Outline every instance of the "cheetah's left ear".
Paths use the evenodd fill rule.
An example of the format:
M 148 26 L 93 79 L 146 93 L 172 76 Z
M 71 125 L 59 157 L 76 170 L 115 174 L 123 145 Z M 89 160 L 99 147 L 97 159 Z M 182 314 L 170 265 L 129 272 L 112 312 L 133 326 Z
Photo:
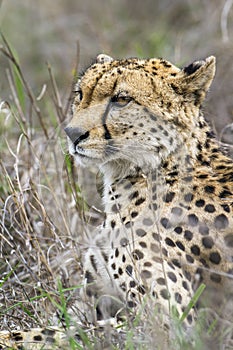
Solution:
M 191 100 L 196 104 L 194 105 L 200 105 L 204 99 L 214 77 L 216 68 L 216 60 L 214 56 L 210 56 L 204 60 L 196 61 L 182 69 L 180 72 L 177 83 L 177 92 L 180 93 L 186 97 L 186 99 Z

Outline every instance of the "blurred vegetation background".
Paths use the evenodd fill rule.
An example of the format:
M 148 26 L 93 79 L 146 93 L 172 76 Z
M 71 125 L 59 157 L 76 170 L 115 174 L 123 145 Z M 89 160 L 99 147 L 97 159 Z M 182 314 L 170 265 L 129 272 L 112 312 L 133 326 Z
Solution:
M 215 55 L 217 59 L 217 75 L 209 96 L 209 102 L 206 108 L 206 115 L 219 133 L 223 126 L 233 122 L 233 11 L 232 0 L 143 0 L 100 0 L 96 1 L 88 0 L 58 0 L 54 1 L 42 0 L 38 2 L 27 0 L 2 0 L 0 10 L 0 23 L 2 31 L 18 54 L 22 68 L 35 93 L 39 93 L 42 86 L 48 79 L 46 61 L 52 65 L 58 84 L 59 90 L 65 97 L 69 88 L 76 59 L 76 43 L 79 42 L 80 50 L 80 70 L 88 66 L 97 53 L 103 52 L 118 58 L 129 56 L 150 57 L 163 57 L 180 66 L 185 65 L 196 59 L 204 58 L 209 55 Z M 9 100 L 9 89 L 4 70 L 7 64 L 6 59 L 0 55 L 0 98 Z

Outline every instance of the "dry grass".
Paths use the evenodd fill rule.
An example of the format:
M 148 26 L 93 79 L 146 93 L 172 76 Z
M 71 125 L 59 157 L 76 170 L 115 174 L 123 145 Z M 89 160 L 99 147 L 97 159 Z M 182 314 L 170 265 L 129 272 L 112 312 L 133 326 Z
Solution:
M 59 279 L 64 288 L 76 285 L 80 279 L 79 250 L 77 243 L 82 225 L 81 214 L 83 210 L 82 198 L 74 180 L 75 174 L 71 161 L 66 154 L 66 143 L 62 132 L 64 120 L 69 112 L 69 102 L 64 106 L 61 101 L 52 71 L 49 66 L 50 86 L 44 86 L 40 96 L 36 97 L 26 80 L 17 60 L 6 40 L 3 37 L 4 45 L 0 50 L 9 60 L 7 75 L 13 98 L 11 104 L 1 103 L 1 146 L 2 151 L 1 166 L 1 242 L 0 251 L 1 299 L 0 320 L 1 328 L 11 328 L 16 326 L 27 327 L 38 325 L 46 325 L 53 309 L 49 296 L 55 300 L 59 297 L 57 291 L 57 284 Z M 14 130 L 14 137 L 12 137 L 12 126 Z M 75 226 L 77 231 L 71 229 Z

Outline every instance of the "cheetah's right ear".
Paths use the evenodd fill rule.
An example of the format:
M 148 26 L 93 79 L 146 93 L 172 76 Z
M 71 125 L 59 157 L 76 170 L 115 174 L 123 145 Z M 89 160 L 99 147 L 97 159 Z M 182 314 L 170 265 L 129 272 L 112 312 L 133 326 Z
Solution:
M 102 64 L 108 62 L 112 62 L 113 60 L 113 58 L 107 55 L 103 54 L 99 54 L 96 58 L 96 63 L 100 63 Z
M 216 64 L 216 60 L 214 56 L 210 56 L 204 60 L 196 61 L 182 69 L 177 77 L 177 80 L 174 85 L 175 90 L 180 94 L 182 94 L 187 100 L 192 101 L 197 105 L 200 105 L 204 99 L 207 92 L 211 84 L 215 74 Z

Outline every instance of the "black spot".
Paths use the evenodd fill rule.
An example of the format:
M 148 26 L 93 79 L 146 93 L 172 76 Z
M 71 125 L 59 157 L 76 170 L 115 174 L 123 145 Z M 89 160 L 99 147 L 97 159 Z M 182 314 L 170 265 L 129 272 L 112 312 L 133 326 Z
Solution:
M 160 295 L 166 300 L 170 299 L 170 295 L 168 290 L 167 289 L 163 289 L 160 291 Z
M 143 221 L 143 225 L 148 226 L 152 226 L 153 225 L 153 221 L 149 218 L 144 218 Z
M 114 228 L 116 224 L 116 223 L 113 219 L 111 222 L 111 227 Z
M 153 210 L 157 210 L 158 209 L 158 205 L 155 203 L 152 204 Z
M 229 233 L 231 234 L 227 234 L 224 238 L 225 244 L 229 247 L 233 247 L 233 233 Z
M 189 241 L 192 240 L 193 236 L 193 233 L 191 231 L 187 230 L 185 230 L 184 234 L 184 238 Z
M 136 260 L 138 260 L 143 259 L 144 255 L 140 250 L 137 249 L 132 252 L 132 257 Z
M 198 208 L 199 207 L 203 207 L 205 205 L 205 201 L 202 199 L 198 200 L 195 202 L 195 204 Z
M 209 237 L 206 237 L 202 238 L 202 243 L 205 248 L 210 249 L 213 247 L 214 243 L 214 242 L 212 238 L 208 236 Z
M 233 194 L 231 192 L 227 190 L 223 190 L 219 195 L 220 198 L 226 198 L 231 196 Z
M 45 343 L 50 343 L 51 344 L 55 343 L 55 339 L 53 337 L 49 336 L 47 337 L 46 337 L 45 341 L 47 342 Z
M 162 218 L 160 221 L 163 227 L 167 229 L 171 228 L 171 224 L 167 218 Z
M 92 266 L 97 273 L 97 267 L 95 259 L 95 256 L 93 255 L 90 256 L 90 261 Z
M 122 256 L 122 262 L 124 263 L 126 260 L 126 258 L 124 254 Z
M 181 264 L 180 261 L 179 261 L 176 259 L 172 259 L 172 264 L 179 268 L 181 268 Z
M 127 228 L 131 228 L 133 226 L 133 222 L 131 221 L 127 221 L 125 224 L 126 229 Z
M 118 279 L 119 277 L 119 275 L 117 274 L 113 274 L 114 279 Z
M 182 242 L 178 241 L 177 240 L 176 244 L 179 249 L 183 251 L 185 251 L 185 248 Z
M 207 225 L 203 224 L 200 224 L 199 227 L 199 233 L 203 235 L 208 235 L 209 233 L 209 227 L 208 229 Z
M 149 115 L 151 120 L 156 121 L 157 121 L 157 118 L 154 114 L 150 113 Z M 148 109 L 147 112 L 148 114 Z
M 186 253 L 186 258 L 187 262 L 192 263 L 194 262 L 194 260 L 192 256 L 187 254 Z
M 120 288 L 124 291 L 126 291 L 127 287 L 126 289 L 126 284 L 127 283 L 123 282 L 120 284 Z
M 21 336 L 20 332 L 15 333 L 13 335 L 13 339 L 16 341 L 22 341 L 23 339 L 22 334 Z M 42 341 L 42 338 L 40 335 L 41 339 Z M 5 347 L 4 348 L 5 350 Z
M 116 268 L 116 264 L 114 262 L 111 266 L 114 271 Z
M 221 259 L 221 257 L 219 253 L 217 252 L 211 252 L 209 256 L 209 260 L 213 263 L 217 265 L 218 264 L 220 263 Z
M 141 204 L 145 201 L 145 198 L 140 198 L 135 201 L 135 205 L 137 206 Z
M 133 308 L 137 306 L 137 304 L 136 303 L 132 301 L 128 301 L 127 304 L 129 308 Z
M 129 197 L 130 200 L 137 198 L 139 196 L 139 192 L 137 191 L 136 191 L 132 193 Z
M 193 320 L 193 318 L 191 314 L 188 314 L 187 316 L 187 320 L 189 324 L 192 324 Z
M 182 297 L 180 293 L 176 292 L 175 295 L 175 299 L 177 303 L 181 304 L 182 300 Z
M 136 234 L 140 237 L 144 237 L 147 233 L 145 230 L 141 229 L 137 229 L 136 232 Z
M 163 197 L 163 201 L 167 203 L 171 202 L 174 198 L 175 194 L 174 192 L 170 192 L 168 193 Z
M 198 225 L 198 221 L 199 221 L 197 216 L 194 214 L 189 214 L 188 217 L 188 221 L 189 225 L 193 227 Z
M 132 275 L 133 267 L 131 265 L 127 265 L 126 268 L 126 273 L 131 276 Z
M 160 285 L 166 285 L 166 282 L 164 278 L 161 277 L 157 279 L 157 283 Z
M 179 226 L 174 229 L 174 230 L 177 234 L 181 234 L 183 230 L 181 226 L 180 228 Z
M 160 250 L 160 248 L 158 244 L 151 243 L 150 246 L 150 250 L 154 252 L 154 253 L 158 253 Z
M 53 330 L 45 328 L 46 329 L 44 329 L 40 332 L 44 335 L 51 336 L 55 335 L 55 330 Z
M 175 244 L 171 239 L 167 237 L 165 240 L 166 244 L 169 246 L 174 247 L 175 245 Z
M 189 193 L 184 195 L 184 200 L 187 202 L 191 202 L 193 200 L 194 196 L 192 193 Z
M 138 212 L 134 211 L 131 213 L 131 217 L 134 218 L 137 216 L 138 216 Z
M 34 341 L 42 341 L 42 336 L 40 335 L 35 335 L 33 338 Z M 15 338 L 15 340 L 16 340 L 16 339 Z
M 230 209 L 228 205 L 226 204 L 222 204 L 221 206 L 224 210 L 225 211 L 228 213 L 230 213 Z
M 157 129 L 156 128 L 152 128 L 149 130 L 153 133 L 156 133 L 157 131 Z
M 123 273 L 123 271 L 121 267 L 119 267 L 118 270 L 119 275 L 122 275 Z
M 140 274 L 143 279 L 146 278 L 144 279 L 148 279 L 152 277 L 152 273 L 150 271 L 146 270 L 142 270 Z
M 225 229 L 229 224 L 228 218 L 224 215 L 226 214 L 221 214 L 217 216 L 216 217 L 214 221 L 215 228 L 218 230 Z
M 122 239 L 121 237 L 120 244 L 122 247 L 126 247 L 129 243 L 129 240 L 125 237 L 123 237 Z
M 199 256 L 200 254 L 200 248 L 196 245 L 194 245 L 191 247 L 191 251 L 194 255 Z
M 167 275 L 171 281 L 175 282 L 173 283 L 177 282 L 177 278 L 175 274 L 176 273 L 170 272 L 168 272 Z
M 171 213 L 177 216 L 181 216 L 183 211 L 182 208 L 177 207 L 173 207 L 175 208 L 172 208 Z
M 153 232 L 152 235 L 152 236 L 156 241 L 160 242 L 160 235 L 157 233 Z
M 220 275 L 215 273 L 211 273 L 210 275 L 210 279 L 214 282 L 217 283 L 221 283 L 221 276 Z
M 138 292 L 143 295 L 146 293 L 146 290 L 144 286 L 142 285 L 138 285 L 137 288 Z
M 121 210 L 121 205 L 119 204 L 113 204 L 112 208 L 111 208 L 114 213 L 119 212 L 120 208 Z
M 143 248 L 147 248 L 147 244 L 145 242 L 141 241 L 140 243 L 139 241 L 139 245 Z
M 103 251 L 101 251 L 101 254 L 104 259 L 105 262 L 108 262 L 108 255 Z
M 204 189 L 206 193 L 214 193 L 215 191 L 215 187 L 213 186 L 205 186 Z
M 162 249 L 162 253 L 164 256 L 168 256 L 168 254 L 167 250 L 163 247 Z
M 185 270 L 184 269 L 184 274 L 187 280 L 190 281 L 191 281 L 192 277 L 190 272 Z
M 189 287 L 186 281 L 182 281 L 182 284 L 185 290 L 186 289 L 188 291 L 189 291 Z
M 184 176 L 183 181 L 187 182 L 191 182 L 193 178 L 192 176 L 188 176 L 186 177 L 185 178 Z
M 92 274 L 87 270 L 85 273 L 85 278 L 87 282 L 87 283 L 91 283 L 94 282 L 94 278 Z
M 131 280 L 129 284 L 130 287 L 133 288 L 136 286 L 136 282 L 133 280 Z
M 118 257 L 119 255 L 119 249 L 117 247 L 115 250 L 115 257 Z
M 209 266 L 204 258 L 200 258 L 200 261 L 204 267 L 209 268 Z
M 211 213 L 215 212 L 215 208 L 214 205 L 210 204 L 207 204 L 204 209 L 205 211 Z

